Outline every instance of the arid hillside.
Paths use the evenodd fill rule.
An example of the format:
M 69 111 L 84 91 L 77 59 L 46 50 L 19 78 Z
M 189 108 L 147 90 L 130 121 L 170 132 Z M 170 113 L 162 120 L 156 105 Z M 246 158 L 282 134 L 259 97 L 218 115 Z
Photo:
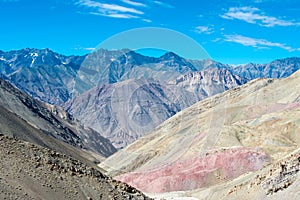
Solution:
M 34 145 L 30 143 L 10 138 L 0 134 L 0 157 L 1 161 L 0 166 L 0 199 L 42 199 L 46 200 L 61 199 L 68 199 L 72 200 L 77 199 L 88 200 L 95 199 L 133 199 L 140 200 L 149 199 L 140 192 L 128 185 L 114 180 L 103 174 L 94 168 L 88 166 L 77 160 L 60 153 Z
M 300 147 L 299 131 L 300 127 L 300 88 L 299 84 L 300 74 L 299 71 L 286 79 L 260 79 L 250 82 L 245 85 L 207 99 L 200 102 L 177 114 L 165 122 L 148 135 L 140 139 L 125 149 L 108 158 L 101 166 L 106 169 L 119 180 L 124 181 L 146 192 L 156 192 L 185 191 L 208 187 L 231 181 L 246 173 L 259 170 L 289 154 Z

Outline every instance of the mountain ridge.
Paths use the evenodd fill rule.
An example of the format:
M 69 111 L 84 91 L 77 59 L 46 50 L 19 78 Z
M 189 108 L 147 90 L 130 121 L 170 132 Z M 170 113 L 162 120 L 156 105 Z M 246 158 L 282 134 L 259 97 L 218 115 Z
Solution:
M 80 149 L 83 148 L 94 151 L 94 152 L 103 156 L 108 156 L 116 151 L 109 141 L 93 130 L 84 127 L 70 115 L 61 111 L 53 105 L 52 110 L 46 105 L 34 99 L 27 94 L 17 89 L 6 81 L 0 79 L 0 104 L 2 108 L 17 116 L 19 118 L 23 120 L 30 126 L 32 126 L 43 134 L 59 140 Z M 9 131 L 5 134 L 14 135 L 23 138 L 22 134 L 15 131 L 13 126 L 7 127 Z M 2 128 L 6 126 L 6 124 L 2 124 Z
M 278 74 L 279 69 L 276 67 L 274 74 L 267 72 L 273 70 L 268 64 L 251 64 L 234 66 L 217 62 L 212 60 L 204 60 L 200 61 L 184 59 L 172 52 L 168 52 L 158 58 L 145 56 L 127 49 L 111 51 L 102 49 L 93 52 L 82 56 L 73 56 L 75 55 L 66 56 L 57 53 L 49 49 L 43 49 L 25 48 L 27 49 L 16 50 L 5 52 L 1 50 L 0 57 L 0 72 L 4 78 L 32 96 L 47 103 L 59 105 L 63 102 L 65 102 L 74 96 L 79 94 L 99 84 L 113 83 L 132 78 L 140 78 L 144 76 L 153 77 L 163 80 L 168 77 L 168 81 L 189 72 L 198 71 L 209 68 L 226 68 L 231 69 L 231 72 L 245 78 L 249 81 L 255 78 L 261 78 L 265 77 L 274 78 L 286 77 L 292 73 L 300 67 L 299 65 L 289 64 L 290 71 L 284 69 L 284 74 Z M 293 63 L 298 63 L 299 59 L 295 57 L 293 58 L 279 59 L 272 62 L 274 66 L 277 64 L 281 66 L 287 60 L 294 60 Z M 103 72 L 98 71 L 99 75 L 95 76 L 88 75 L 87 70 L 94 70 L 102 66 Z M 78 81 L 79 88 L 74 87 L 74 79 Z M 166 70 L 161 79 L 160 70 Z M 78 78 L 80 75 L 90 77 L 85 79 Z M 99 66 L 94 68 L 91 63 L 98 63 L 93 66 Z M 263 73 L 257 71 L 265 69 Z M 162 68 L 157 66 L 164 66 L 167 68 Z M 131 55 L 126 58 L 126 54 Z M 160 65 L 154 64 L 159 62 Z
M 85 125 L 90 126 L 112 140 L 118 148 L 123 148 L 141 136 L 148 133 L 165 120 L 181 110 L 205 98 L 246 83 L 256 78 L 284 78 L 300 68 L 300 58 L 290 58 L 277 60 L 267 64 L 252 64 L 237 66 L 232 66 L 214 61 L 210 59 L 197 61 L 183 58 L 172 52 L 168 52 L 158 58 L 144 56 L 128 49 L 109 51 L 104 49 L 100 49 L 84 56 L 66 56 L 58 54 L 48 49 L 27 49 L 0 54 L 0 74 L 7 80 L 33 97 L 47 103 L 60 106 L 69 111 Z M 135 101 L 126 104 L 116 103 L 114 108 L 106 107 L 102 112 L 95 110 L 96 106 L 105 102 L 112 102 L 109 95 L 117 94 L 121 87 L 128 92 L 122 96 Z M 97 92 L 97 87 L 105 87 L 108 92 L 101 98 L 85 92 Z M 122 111 L 121 106 L 132 107 L 135 112 L 127 112 L 128 116 L 118 113 Z M 86 105 L 85 101 L 89 102 L 89 110 L 92 114 L 83 111 L 81 107 Z M 143 109 L 144 103 L 140 105 L 139 101 L 147 102 L 153 106 Z M 125 118 L 135 119 L 131 125 L 124 123 Z M 159 94 L 156 98 L 152 93 L 159 93 L 164 90 L 164 99 Z M 147 126 L 141 124 L 142 118 L 147 122 Z M 143 80 L 154 84 L 141 83 L 137 82 Z M 94 102 L 89 101 L 89 96 L 94 96 Z M 159 110 L 162 114 L 156 114 Z M 139 88 L 139 92 L 134 90 Z M 104 112 L 108 116 L 103 116 Z M 104 131 L 103 127 L 108 127 Z M 118 142 L 115 137 L 119 137 Z M 124 87 L 126 83 L 130 84 Z M 111 133 L 107 133 L 108 129 Z M 157 109 L 156 111 L 150 109 Z

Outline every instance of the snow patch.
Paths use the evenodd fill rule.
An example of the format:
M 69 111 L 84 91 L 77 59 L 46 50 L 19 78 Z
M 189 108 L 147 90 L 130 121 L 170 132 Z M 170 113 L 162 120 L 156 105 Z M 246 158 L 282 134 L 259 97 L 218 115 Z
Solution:
M 30 53 L 30 56 L 33 57 L 37 57 L 39 55 L 36 53 Z
M 61 63 L 64 65 L 71 63 L 69 62 L 71 61 L 66 61 Z
M 0 60 L 5 61 L 7 60 L 2 56 L 1 58 L 0 56 Z
M 32 56 L 32 61 L 30 67 L 32 67 L 35 61 L 38 56 L 38 54 L 36 53 L 30 53 L 31 58 Z
M 31 63 L 31 67 L 32 67 L 35 61 L 35 58 L 33 58 Z

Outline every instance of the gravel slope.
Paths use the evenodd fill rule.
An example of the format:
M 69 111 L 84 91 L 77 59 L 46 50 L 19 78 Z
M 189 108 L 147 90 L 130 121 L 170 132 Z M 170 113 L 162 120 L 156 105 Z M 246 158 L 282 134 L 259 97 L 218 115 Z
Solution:
M 112 199 L 149 199 L 140 192 L 124 183 L 118 182 L 106 176 L 95 169 L 84 164 L 79 161 L 67 156 L 48 149 L 44 148 L 25 142 L 14 139 L 0 134 L 0 199 L 42 199 L 46 200 L 59 199 L 103 199 L 107 200 Z

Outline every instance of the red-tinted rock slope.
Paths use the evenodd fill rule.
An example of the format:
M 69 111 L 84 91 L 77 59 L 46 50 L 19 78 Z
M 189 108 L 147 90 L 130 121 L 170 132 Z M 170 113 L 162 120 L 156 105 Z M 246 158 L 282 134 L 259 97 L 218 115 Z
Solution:
M 245 85 L 207 99 L 197 103 L 172 117 L 157 128 L 151 133 L 105 160 L 100 166 L 119 179 L 135 186 L 143 191 L 152 192 L 164 192 L 180 190 L 189 190 L 197 188 L 210 187 L 229 181 L 247 172 L 258 170 L 266 165 L 279 159 L 300 147 L 300 104 L 300 71 L 288 78 L 275 80 L 269 79 L 254 80 Z
M 118 180 L 129 183 L 133 186 L 138 188 L 146 192 L 165 192 L 187 190 L 195 189 L 208 186 L 212 183 L 217 183 L 226 180 L 230 180 L 246 172 L 260 169 L 266 162 L 268 160 L 268 156 L 262 152 L 259 152 L 252 149 L 244 148 L 237 148 L 208 153 L 207 155 L 194 158 L 190 158 L 185 160 L 179 160 L 166 166 L 149 171 L 135 172 L 130 173 L 116 177 Z

